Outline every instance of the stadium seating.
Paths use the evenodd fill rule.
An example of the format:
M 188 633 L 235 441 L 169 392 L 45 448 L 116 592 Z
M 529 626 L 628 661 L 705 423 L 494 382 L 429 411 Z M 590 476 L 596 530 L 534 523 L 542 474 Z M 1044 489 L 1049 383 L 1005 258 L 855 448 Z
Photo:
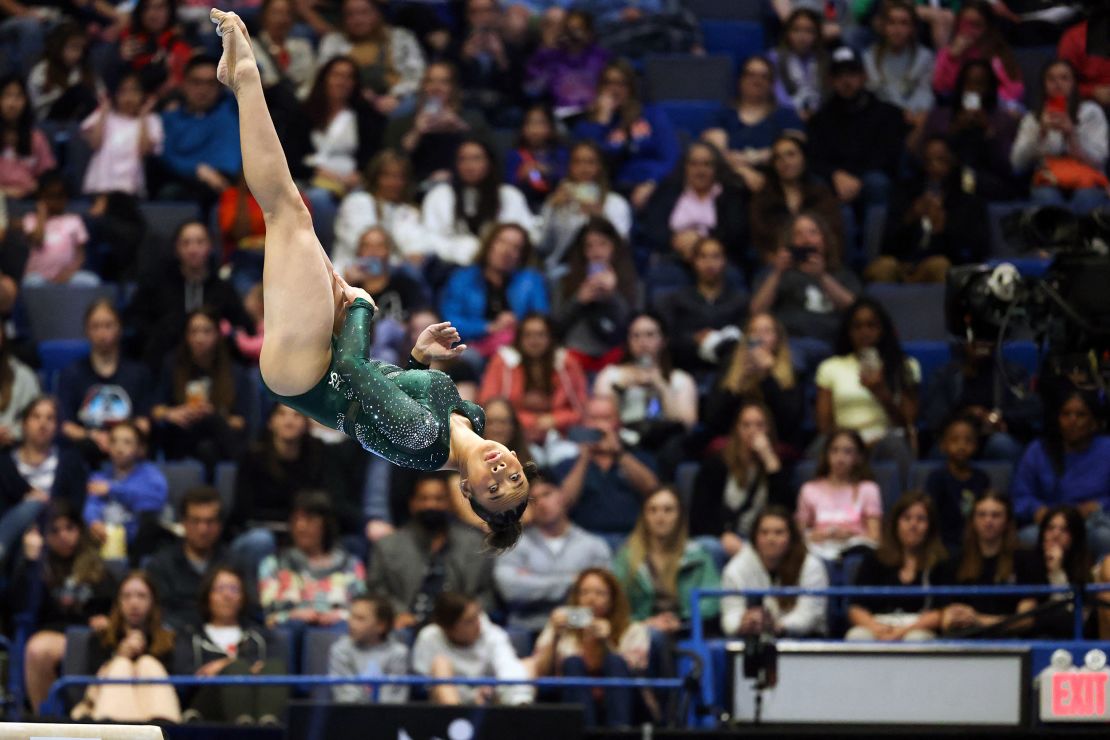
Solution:
M 164 462 L 158 463 L 158 467 L 165 477 L 167 482 L 169 491 L 168 504 L 171 508 L 173 520 L 176 520 L 182 498 L 189 489 L 204 483 L 205 472 L 204 467 L 200 462 L 193 460 L 180 460 L 182 461 Z
M 658 104 L 667 115 L 674 127 L 686 136 L 688 141 L 696 140 L 711 124 L 714 116 L 721 108 L 721 103 L 714 101 L 692 100 L 665 100 Z
M 759 21 L 769 8 L 766 0 L 684 0 L 685 7 L 700 19 L 711 20 Z
M 723 55 L 694 56 L 690 55 L 659 55 L 647 57 L 644 61 L 644 77 L 648 98 L 653 101 L 690 100 L 713 101 L 724 104 L 732 98 L 734 86 L 734 66 L 730 57 Z
M 701 26 L 706 50 L 711 54 L 724 54 L 731 57 L 737 70 L 745 60 L 754 55 L 761 54 L 764 48 L 763 27 L 757 22 L 733 20 L 703 20 Z
M 89 356 L 90 346 L 86 339 L 59 339 L 39 342 L 38 347 L 38 352 L 40 363 L 39 372 L 43 390 L 48 393 L 54 393 L 57 389 L 57 379 L 60 372 L 74 362 Z
M 908 285 L 872 284 L 866 289 L 869 295 L 883 305 L 890 315 L 900 339 L 904 342 L 911 341 L 944 341 L 949 338 L 945 323 L 944 297 L 945 293 L 945 284 L 914 284 Z
M 99 298 L 106 298 L 114 302 L 118 294 L 117 288 L 109 283 L 94 287 L 82 287 L 63 285 L 46 285 L 34 287 L 25 287 L 21 290 L 20 299 L 25 310 L 31 334 L 37 341 L 58 340 L 78 340 L 84 338 L 84 314 L 89 305 Z
M 992 489 L 1002 493 L 1008 493 L 1013 473 L 1013 467 L 1009 462 L 993 461 L 974 461 L 974 466 L 983 470 L 990 479 Z M 918 461 L 910 469 L 908 490 L 924 490 L 927 478 L 933 471 L 939 469 L 945 464 L 941 461 Z

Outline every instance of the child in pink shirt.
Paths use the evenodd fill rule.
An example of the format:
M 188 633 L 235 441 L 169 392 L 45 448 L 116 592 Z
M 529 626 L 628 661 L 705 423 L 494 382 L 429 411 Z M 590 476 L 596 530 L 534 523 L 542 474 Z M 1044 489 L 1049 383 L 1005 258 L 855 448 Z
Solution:
M 164 134 L 160 117 L 152 111 L 156 99 L 152 97 L 144 102 L 144 94 L 138 73 L 131 72 L 124 75 L 117 85 L 113 100 L 101 99 L 101 105 L 81 125 L 82 134 L 94 151 L 85 175 L 83 189 L 85 193 L 101 195 L 112 192 L 120 192 L 141 196 L 145 194 L 144 157 L 161 153 L 164 139 Z
M 880 490 L 876 483 L 868 479 L 871 475 L 866 462 L 866 448 L 856 431 L 838 430 L 830 434 L 824 446 L 816 474 L 816 479 L 805 484 L 800 491 L 795 518 L 805 534 L 811 551 L 827 559 L 837 559 L 845 550 L 858 545 L 876 546 L 880 535 L 882 508 Z
M 99 285 L 99 278 L 93 273 L 82 270 L 85 254 L 84 248 L 89 238 L 83 219 L 78 214 L 66 213 L 67 195 L 64 183 L 58 174 L 50 173 L 41 177 L 36 212 L 25 214 L 22 225 L 31 247 L 22 284 L 30 286 L 49 284 L 62 284 L 92 286 Z

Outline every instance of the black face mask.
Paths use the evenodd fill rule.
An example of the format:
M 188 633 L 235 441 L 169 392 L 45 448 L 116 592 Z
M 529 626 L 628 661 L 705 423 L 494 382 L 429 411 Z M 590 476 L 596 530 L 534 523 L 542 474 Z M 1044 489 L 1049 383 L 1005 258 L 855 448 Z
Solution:
M 429 531 L 436 532 L 446 529 L 449 521 L 449 511 L 434 509 L 418 511 L 413 515 L 415 520 L 425 529 Z

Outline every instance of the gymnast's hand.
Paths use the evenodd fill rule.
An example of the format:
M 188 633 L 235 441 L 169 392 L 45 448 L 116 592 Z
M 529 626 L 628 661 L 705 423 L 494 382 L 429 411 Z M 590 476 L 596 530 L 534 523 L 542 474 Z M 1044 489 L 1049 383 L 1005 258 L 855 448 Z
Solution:
M 426 365 L 435 360 L 448 360 L 459 356 L 466 348 L 465 344 L 452 345 L 460 341 L 459 331 L 448 322 L 443 322 L 430 325 L 423 330 L 419 336 L 412 351 L 412 357 L 422 364 Z
M 342 278 L 338 272 L 333 271 L 333 277 L 337 287 L 337 292 L 342 298 L 342 304 L 339 308 L 345 308 L 354 303 L 355 299 L 362 298 L 377 310 L 376 303 L 370 294 L 362 288 L 358 287 L 352 287 Z

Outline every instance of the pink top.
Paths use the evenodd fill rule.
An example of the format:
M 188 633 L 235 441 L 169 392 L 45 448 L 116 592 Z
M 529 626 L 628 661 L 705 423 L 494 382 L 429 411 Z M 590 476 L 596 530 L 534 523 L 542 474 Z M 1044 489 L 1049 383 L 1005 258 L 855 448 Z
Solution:
M 145 188 L 143 158 L 139 150 L 141 118 L 124 116 L 109 110 L 105 123 L 101 147 L 93 153 L 86 171 L 83 187 L 85 193 L 104 193 L 116 191 L 143 196 Z M 154 155 L 162 153 L 164 134 L 161 119 L 157 114 L 149 114 L 146 118 L 147 133 L 152 145 Z M 103 113 L 99 109 L 86 118 L 80 126 L 83 133 L 93 128 Z
M 867 536 L 865 521 L 870 518 L 881 518 L 882 512 L 880 489 L 874 481 L 863 481 L 856 485 L 834 485 L 827 479 L 817 479 L 804 484 L 799 494 L 795 519 L 804 531 L 829 529 L 836 527 L 847 530 L 854 536 Z
M 982 57 L 977 50 L 970 49 L 959 57 L 954 57 L 946 46 L 937 55 L 934 73 L 933 88 L 939 95 L 947 95 L 954 92 L 961 66 L 968 61 Z M 999 82 L 999 99 L 1008 103 L 1022 104 L 1024 93 L 1024 86 L 1020 77 L 1011 80 L 1000 57 L 992 57 L 991 66 Z
M 719 184 L 715 184 L 705 198 L 700 197 L 692 190 L 688 188 L 684 190 L 678 199 L 669 219 L 669 225 L 672 232 L 691 230 L 702 236 L 707 236 L 717 225 L 716 199 L 720 194 L 722 189 Z
M 40 130 L 36 129 L 32 131 L 30 155 L 19 155 L 12 146 L 0 151 L 0 189 L 23 191 L 32 196 L 37 186 L 37 178 L 45 172 L 56 167 L 56 162 L 48 140 Z
M 32 245 L 26 267 L 26 275 L 39 275 L 53 282 L 62 273 L 73 266 L 74 261 L 78 258 L 78 250 L 87 242 L 89 237 L 83 219 L 75 214 L 62 214 L 48 219 L 44 231 L 43 245 Z M 23 225 L 25 232 L 29 233 L 35 229 L 37 224 L 37 214 L 29 213 L 24 216 Z

